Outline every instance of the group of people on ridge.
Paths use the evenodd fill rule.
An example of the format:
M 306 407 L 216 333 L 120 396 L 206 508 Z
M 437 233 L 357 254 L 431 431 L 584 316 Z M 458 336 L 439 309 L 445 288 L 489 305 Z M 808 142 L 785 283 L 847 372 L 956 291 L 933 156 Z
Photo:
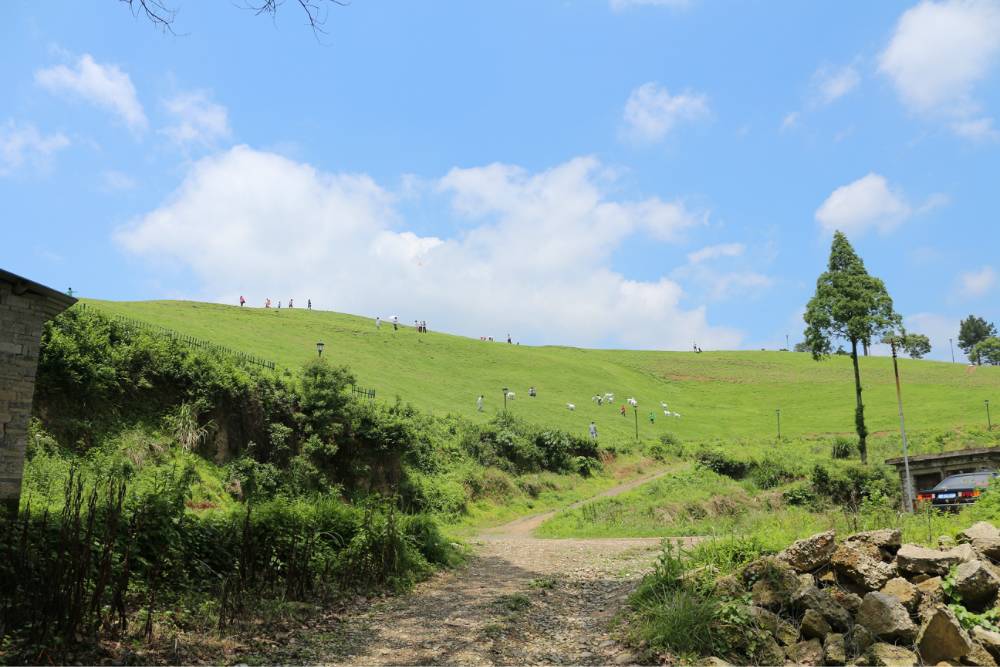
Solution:
M 265 298 L 264 304 L 264 308 L 270 309 L 272 306 L 272 300 L 269 298 Z M 242 294 L 239 298 L 239 303 L 240 307 L 244 307 L 248 301 L 246 299 Z M 294 299 L 288 299 L 287 308 L 294 308 Z M 311 310 L 312 306 L 311 299 L 307 299 L 307 309 Z M 282 302 L 279 300 L 277 303 L 277 309 L 282 309 Z

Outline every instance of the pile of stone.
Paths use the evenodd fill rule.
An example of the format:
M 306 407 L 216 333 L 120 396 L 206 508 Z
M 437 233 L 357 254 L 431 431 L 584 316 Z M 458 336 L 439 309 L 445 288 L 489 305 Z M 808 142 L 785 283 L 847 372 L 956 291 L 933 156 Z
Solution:
M 1000 633 L 978 626 L 966 630 L 948 605 L 945 580 L 969 611 L 979 613 L 994 608 L 1000 588 L 1000 572 L 993 563 L 1000 559 L 1000 530 L 983 521 L 960 533 L 957 542 L 942 537 L 936 549 L 901 543 L 900 531 L 888 529 L 858 533 L 838 542 L 832 530 L 796 542 L 776 556 L 760 559 L 716 583 L 721 592 L 731 595 L 751 594 L 751 614 L 764 631 L 755 644 L 757 659 L 768 664 L 841 665 L 997 665 L 1000 658 Z

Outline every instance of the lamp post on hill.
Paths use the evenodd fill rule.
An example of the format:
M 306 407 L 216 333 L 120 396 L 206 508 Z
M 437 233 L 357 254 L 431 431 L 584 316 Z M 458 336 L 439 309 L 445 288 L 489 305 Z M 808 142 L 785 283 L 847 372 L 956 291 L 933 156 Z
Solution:
M 990 403 L 989 399 L 984 400 L 987 415 L 988 425 L 988 430 L 992 430 L 992 425 L 990 413 L 990 409 L 989 407 Z
M 633 404 L 634 413 L 635 419 L 635 437 L 637 442 L 639 441 L 638 424 L 638 407 L 637 402 Z
M 507 401 L 508 387 L 504 386 L 502 390 L 503 391 L 504 407 L 504 411 L 506 414 L 507 410 Z
M 781 437 L 781 410 L 779 407 L 776 411 L 777 429 L 777 439 L 780 443 Z
M 317 342 L 316 344 L 316 348 L 318 355 L 318 357 L 322 357 L 322 355 L 325 345 L 323 342 Z

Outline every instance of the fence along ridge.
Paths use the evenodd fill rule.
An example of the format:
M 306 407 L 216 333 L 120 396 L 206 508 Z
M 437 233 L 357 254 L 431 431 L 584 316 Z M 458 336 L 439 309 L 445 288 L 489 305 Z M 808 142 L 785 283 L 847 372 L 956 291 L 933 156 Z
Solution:
M 234 349 L 186 334 L 181 333 L 169 328 L 135 319 L 124 315 L 103 312 L 84 303 L 80 303 L 76 306 L 84 310 L 92 309 L 99 312 L 103 315 L 135 329 L 142 329 L 170 337 L 192 346 L 209 350 L 232 357 L 244 363 L 259 366 L 273 371 L 276 367 L 276 363 L 245 352 Z

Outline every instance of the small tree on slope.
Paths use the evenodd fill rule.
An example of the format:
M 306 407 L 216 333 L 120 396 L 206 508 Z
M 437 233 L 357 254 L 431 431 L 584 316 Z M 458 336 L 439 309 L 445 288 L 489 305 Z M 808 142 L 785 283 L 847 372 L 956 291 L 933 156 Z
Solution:
M 815 360 L 819 360 L 831 353 L 833 339 L 849 340 L 854 373 L 856 400 L 855 425 L 859 440 L 858 445 L 862 462 L 867 463 L 866 429 L 858 355 L 858 346 L 866 341 L 875 340 L 900 326 L 900 319 L 893 309 L 893 303 L 882 281 L 868 274 L 861 259 L 856 253 L 844 234 L 838 231 L 834 235 L 827 271 L 818 277 L 816 292 L 808 304 L 804 317 L 806 324 L 805 341 Z
M 961 321 L 958 339 L 959 346 L 965 353 L 971 362 L 979 364 L 981 360 L 975 349 L 979 343 L 997 334 L 996 327 L 984 319 L 970 314 L 966 319 Z

